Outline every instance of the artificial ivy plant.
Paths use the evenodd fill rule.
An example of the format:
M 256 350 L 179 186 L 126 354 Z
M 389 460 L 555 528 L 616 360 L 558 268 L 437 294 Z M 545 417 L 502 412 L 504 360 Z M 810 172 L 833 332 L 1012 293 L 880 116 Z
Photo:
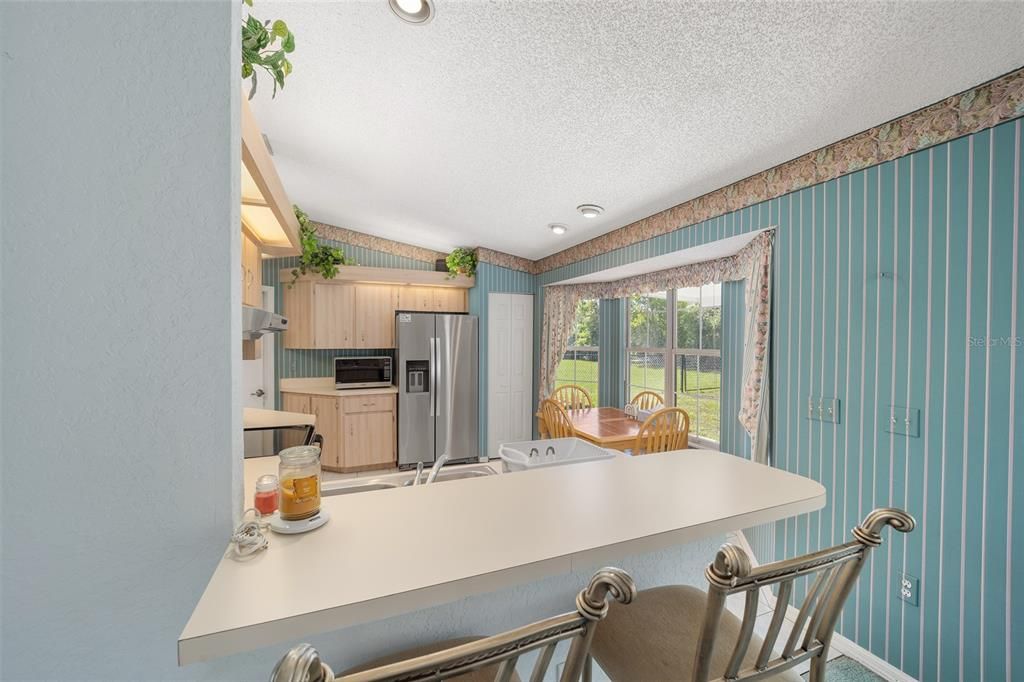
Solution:
M 475 250 L 467 248 L 460 247 L 455 249 L 446 257 L 445 262 L 449 271 L 449 278 L 454 278 L 460 274 L 469 277 L 475 276 L 477 265 L 477 256 Z
M 273 97 L 279 87 L 283 89 L 286 76 L 292 72 L 292 66 L 286 55 L 292 53 L 295 48 L 295 38 L 283 20 L 261 21 L 250 14 L 243 20 L 241 29 L 242 47 L 242 78 L 251 78 L 251 86 L 248 98 L 252 99 L 255 94 L 257 85 L 257 68 L 265 70 L 273 79 Z M 244 4 L 252 8 L 253 0 L 242 0 Z
M 292 270 L 293 280 L 288 286 L 292 287 L 299 277 L 310 272 L 318 273 L 325 280 L 333 279 L 337 274 L 339 265 L 354 265 L 354 261 L 345 257 L 343 249 L 323 244 L 319 241 L 306 213 L 297 206 L 293 205 L 293 210 L 300 226 L 299 233 L 302 251 L 298 266 Z

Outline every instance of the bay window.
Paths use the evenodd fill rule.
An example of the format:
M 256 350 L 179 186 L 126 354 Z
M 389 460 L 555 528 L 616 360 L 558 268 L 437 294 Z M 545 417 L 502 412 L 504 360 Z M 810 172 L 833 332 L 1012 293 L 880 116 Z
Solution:
M 667 406 L 679 406 L 690 414 L 690 437 L 693 442 L 715 445 L 720 441 L 721 350 L 722 343 L 721 283 L 628 297 L 627 318 L 627 396 L 630 400 L 641 391 L 650 390 L 661 395 Z

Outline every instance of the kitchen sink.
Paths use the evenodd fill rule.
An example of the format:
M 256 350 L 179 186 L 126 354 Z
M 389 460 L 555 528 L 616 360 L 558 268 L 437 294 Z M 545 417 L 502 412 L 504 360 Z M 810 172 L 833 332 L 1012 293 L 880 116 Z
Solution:
M 372 481 L 360 484 L 358 483 L 335 488 L 324 488 L 320 491 L 322 496 L 332 496 L 352 494 L 377 490 L 391 489 L 399 487 L 399 484 L 389 482 L 377 481 Z
M 456 468 L 447 471 L 442 469 L 435 478 L 434 483 L 463 479 L 484 477 L 498 474 L 495 470 L 489 466 L 474 466 L 472 467 Z M 404 487 L 412 486 L 417 476 L 413 472 L 412 477 L 400 484 Z M 421 485 L 425 483 L 429 472 L 425 470 L 421 475 L 420 481 Z
M 351 494 L 412 486 L 416 477 L 416 472 L 406 472 L 387 476 L 365 480 L 354 479 L 328 482 L 322 486 L 321 495 L 325 497 Z M 481 465 L 455 467 L 440 470 L 434 482 L 435 484 L 454 480 L 484 477 L 498 474 L 491 466 Z M 425 484 L 429 472 L 425 470 L 421 475 L 421 485 Z

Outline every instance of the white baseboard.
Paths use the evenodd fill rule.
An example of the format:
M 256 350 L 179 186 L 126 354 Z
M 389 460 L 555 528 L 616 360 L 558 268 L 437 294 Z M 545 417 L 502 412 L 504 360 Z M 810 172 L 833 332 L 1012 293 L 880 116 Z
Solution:
M 857 662 L 889 682 L 918 682 L 916 679 L 842 635 L 834 633 L 831 645 L 835 650 Z M 759 564 L 750 544 L 742 531 L 736 531 L 736 538 L 741 548 L 747 552 L 755 566 Z M 766 586 L 762 591 L 762 598 L 774 608 L 775 598 L 770 589 Z M 796 620 L 799 610 L 790 604 L 787 608 L 787 617 L 791 620 Z

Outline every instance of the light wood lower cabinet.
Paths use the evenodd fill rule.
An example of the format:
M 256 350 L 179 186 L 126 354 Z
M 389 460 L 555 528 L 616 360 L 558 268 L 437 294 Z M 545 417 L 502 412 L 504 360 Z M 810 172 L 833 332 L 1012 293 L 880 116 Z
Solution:
M 336 397 L 324 395 L 282 392 L 282 410 L 316 415 L 316 432 L 323 437 L 324 442 L 320 466 L 329 471 L 351 472 L 392 467 L 397 465 L 396 436 L 396 396 L 392 394 L 377 394 Z
M 341 418 L 337 398 L 328 396 L 312 395 L 310 399 L 313 413 L 316 417 L 316 432 L 323 437 L 324 445 L 321 454 L 321 466 L 329 470 L 342 470 L 344 466 L 343 460 Z
M 314 414 L 311 405 L 310 396 L 306 394 L 282 393 L 281 406 L 281 411 L 303 414 Z M 305 430 L 291 429 L 287 429 L 280 432 L 280 449 L 284 449 L 304 444 L 306 434 Z

